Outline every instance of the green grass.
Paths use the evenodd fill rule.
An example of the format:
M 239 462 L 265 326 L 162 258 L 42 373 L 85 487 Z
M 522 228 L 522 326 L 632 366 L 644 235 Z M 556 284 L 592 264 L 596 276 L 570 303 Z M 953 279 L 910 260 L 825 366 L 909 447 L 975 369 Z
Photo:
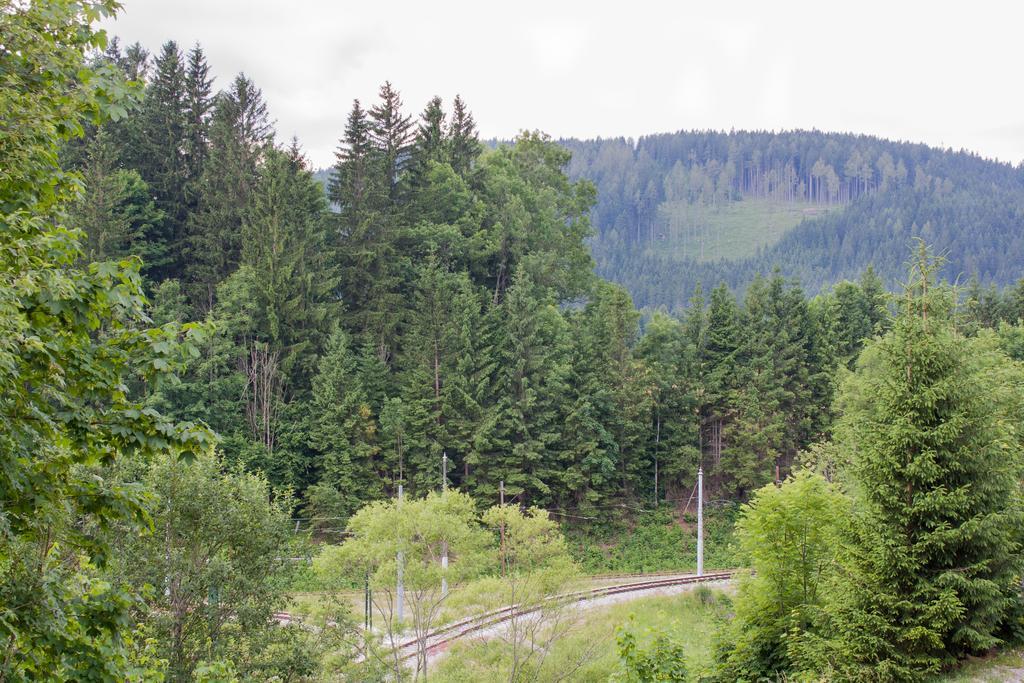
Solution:
M 605 608 L 583 612 L 582 617 L 569 634 L 555 642 L 548 652 L 542 668 L 530 678 L 540 682 L 556 680 L 577 665 L 581 658 L 587 661 L 566 679 L 582 683 L 605 681 L 619 668 L 619 658 L 615 641 L 617 629 L 625 624 L 637 635 L 642 645 L 649 641 L 653 630 L 661 631 L 685 647 L 687 666 L 693 681 L 711 665 L 713 635 L 731 609 L 731 600 L 721 591 L 697 589 L 680 595 L 648 597 Z M 435 667 L 429 679 L 430 683 L 484 683 L 507 680 L 509 656 L 507 646 L 496 638 L 485 642 L 467 641 L 456 645 Z
M 730 202 L 715 207 L 692 205 L 684 201 L 663 202 L 658 209 L 659 223 L 662 227 L 658 240 L 652 248 L 663 254 L 668 253 L 680 258 L 688 257 L 703 261 L 744 258 L 755 255 L 758 248 L 771 246 L 804 219 L 823 215 L 828 207 L 802 202 L 789 202 L 767 199 L 746 198 L 740 201 Z
M 967 662 L 959 669 L 936 679 L 934 683 L 1000 683 L 1024 680 L 1024 649 L 1019 648 L 990 657 L 972 659 Z
M 670 597 L 660 596 L 641 598 L 623 604 L 582 612 L 582 618 L 568 635 L 553 644 L 542 669 L 531 678 L 540 682 L 557 680 L 583 657 L 587 662 L 566 679 L 583 683 L 605 681 L 620 668 L 615 636 L 619 628 L 627 627 L 637 635 L 642 647 L 651 641 L 653 633 L 660 631 L 684 646 L 690 680 L 699 681 L 702 674 L 710 673 L 715 635 L 731 616 L 732 604 L 729 592 L 699 586 L 694 591 Z M 507 680 L 509 661 L 508 646 L 496 639 L 485 642 L 466 640 L 455 645 L 433 669 L 429 679 L 429 683 L 487 683 Z M 1024 680 L 1024 648 L 1017 648 L 987 657 L 970 659 L 955 671 L 929 680 L 933 683 L 1001 683 Z

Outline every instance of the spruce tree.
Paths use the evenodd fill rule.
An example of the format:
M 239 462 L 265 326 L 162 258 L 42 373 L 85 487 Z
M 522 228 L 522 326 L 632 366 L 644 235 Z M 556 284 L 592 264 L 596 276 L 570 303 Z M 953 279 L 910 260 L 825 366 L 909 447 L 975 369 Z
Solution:
M 305 394 L 316 368 L 316 360 L 337 320 L 337 272 L 326 229 L 326 208 L 321 187 L 312 176 L 295 146 L 287 151 L 272 149 L 266 153 L 254 190 L 251 207 L 243 218 L 241 263 L 251 269 L 259 318 L 256 322 L 263 338 L 281 352 L 281 370 L 284 376 L 284 396 L 289 399 Z
M 185 88 L 184 107 L 185 116 L 184 131 L 184 157 L 186 177 L 189 183 L 195 183 L 200 177 L 208 153 L 210 114 L 213 106 L 212 91 L 213 80 L 209 73 L 209 66 L 201 48 L 197 43 L 189 52 L 184 84 Z M 195 194 L 192 187 L 190 194 Z
M 402 366 L 403 402 L 405 408 L 407 441 L 423 446 L 408 449 L 408 477 L 414 491 L 421 493 L 436 487 L 438 466 L 443 455 L 447 453 L 451 481 L 463 481 L 480 413 L 474 381 L 476 375 L 476 342 L 474 338 L 480 318 L 480 301 L 465 273 L 454 273 L 431 257 L 417 272 L 413 306 L 408 315 L 407 328 L 403 336 Z
M 491 375 L 488 382 L 486 408 L 470 467 L 470 488 L 478 498 L 496 500 L 500 481 L 505 480 L 507 496 L 518 496 L 524 505 L 548 505 L 564 473 L 564 464 L 551 455 L 562 439 L 564 418 L 561 412 L 568 378 L 568 328 L 549 291 L 536 287 L 527 274 L 520 272 L 502 305 L 495 308 L 500 323 L 493 328 Z
M 143 48 L 138 41 L 127 47 L 125 51 L 124 64 L 125 73 L 129 80 L 138 82 L 144 81 L 148 74 L 150 68 L 149 59 L 150 55 L 148 51 Z
M 889 295 L 882 280 L 876 273 L 873 266 L 869 265 L 860 278 L 859 285 L 865 298 L 869 318 L 872 324 L 872 335 L 885 331 L 890 321 L 888 306 Z
M 777 270 L 769 281 L 769 293 L 772 309 L 770 334 L 775 382 L 779 394 L 778 413 L 772 418 L 781 423 L 780 438 L 778 445 L 780 477 L 786 476 L 799 450 L 805 445 L 814 441 L 828 423 L 828 409 L 821 407 L 831 405 L 831 391 L 819 351 L 819 339 L 803 290 L 797 285 L 787 284 Z
M 403 276 L 399 271 L 400 260 L 396 253 L 397 244 L 404 227 L 394 202 L 393 190 L 397 187 L 396 164 L 405 162 L 410 120 L 401 121 L 399 95 L 388 86 L 381 91 L 384 102 L 367 114 L 356 99 L 348 118 L 345 134 L 336 156 L 337 161 L 332 174 L 329 196 L 339 209 L 339 225 L 340 287 L 346 298 L 345 324 L 348 329 L 374 345 L 381 361 L 390 364 L 394 359 L 395 347 L 404 299 L 398 288 Z M 395 140 L 394 126 L 405 129 L 398 135 L 403 141 Z
M 399 181 L 410 160 L 410 148 L 414 135 L 412 117 L 403 113 L 401 97 L 388 81 L 380 87 L 378 104 L 369 110 L 369 139 L 381 158 L 380 170 L 382 185 L 388 189 L 388 195 L 393 201 L 398 199 Z
M 844 281 L 835 285 L 830 292 L 815 299 L 812 304 L 819 329 L 822 343 L 832 363 L 852 368 L 866 340 L 870 339 L 874 334 L 876 323 L 870 310 L 871 305 L 862 288 L 856 283 Z
M 357 359 L 351 350 L 348 334 L 338 329 L 330 337 L 313 383 L 311 408 L 318 417 L 311 426 L 308 442 L 318 456 L 318 486 L 336 493 L 336 506 L 330 512 L 340 516 L 348 516 L 368 502 L 381 497 L 383 490 L 381 484 L 381 464 L 377 422 L 361 379 Z
M 83 193 L 71 208 L 70 217 L 86 234 L 84 254 L 87 261 L 120 260 L 132 255 L 141 256 L 144 268 L 149 262 L 160 262 L 164 254 L 158 250 L 166 245 L 151 238 L 163 224 L 164 216 L 156 207 L 148 188 L 136 171 L 118 168 L 118 149 L 106 127 L 99 129 L 85 149 L 86 158 L 82 169 Z
M 646 367 L 633 358 L 633 349 L 639 333 L 639 315 L 625 289 L 620 286 L 602 282 L 596 286 L 591 300 L 580 317 L 574 340 L 583 347 L 582 361 L 585 374 L 585 391 L 594 397 L 598 418 L 614 443 L 617 477 L 607 482 L 603 496 L 632 499 L 639 485 L 647 480 L 646 474 L 651 463 L 647 457 L 647 441 L 650 434 L 650 416 L 652 397 L 656 389 Z
M 442 414 L 445 444 L 455 455 L 455 467 L 461 466 L 461 471 L 456 474 L 459 482 L 467 482 L 470 476 L 469 460 L 476 447 L 476 438 L 483 416 L 485 372 L 482 366 L 483 343 L 479 335 L 484 326 L 482 308 L 483 303 L 486 299 L 483 292 L 473 286 L 463 272 L 458 283 L 452 290 L 450 308 L 451 316 L 448 328 L 448 342 L 449 360 L 448 379 L 442 387 Z
M 1020 371 L 987 340 L 971 341 L 958 335 L 950 318 L 953 302 L 933 285 L 935 267 L 922 246 L 891 332 L 868 346 L 839 400 L 844 412 L 836 426 L 837 440 L 849 460 L 856 505 L 845 532 L 841 564 L 827 610 L 831 639 L 825 655 L 843 676 L 907 682 L 937 672 L 967 654 L 981 652 L 999 644 L 1011 607 L 1017 604 L 1021 569 L 1020 442 L 1012 427 L 1022 416 L 1019 393 L 1006 387 L 1020 384 Z
M 708 308 L 704 348 L 699 356 L 699 374 L 701 385 L 699 392 L 701 428 L 701 462 L 712 475 L 720 479 L 718 472 L 721 462 L 723 448 L 727 442 L 724 433 L 726 427 L 733 415 L 732 392 L 737 380 L 737 353 L 740 345 L 739 312 L 735 299 L 726 286 L 722 283 L 712 291 Z
M 140 125 L 128 158 L 129 164 L 138 170 L 154 194 L 157 208 L 166 216 L 158 231 L 150 236 L 160 246 L 152 251 L 163 258 L 147 263 L 149 273 L 157 281 L 170 277 L 179 277 L 181 273 L 181 249 L 187 210 L 186 187 L 188 176 L 184 154 L 186 130 L 186 75 L 182 54 L 175 42 L 168 40 L 155 60 L 152 80 L 146 90 L 146 95 L 140 115 Z
M 478 138 L 475 121 L 462 98 L 457 95 L 453 103 L 452 117 L 448 130 L 449 157 L 452 168 L 459 174 L 464 177 L 469 174 L 482 150 Z
M 689 306 L 684 319 L 684 333 L 693 351 L 698 354 L 703 353 L 706 340 L 708 316 L 702 285 L 698 282 L 689 301 Z M 699 354 L 696 360 L 699 361 Z
M 445 159 L 445 148 L 446 138 L 445 121 L 446 117 L 442 107 L 442 99 L 435 96 L 430 100 L 421 116 L 417 129 L 414 141 L 414 153 L 417 161 L 431 161 L 440 162 Z
M 118 38 L 114 37 L 104 52 L 104 57 L 108 59 L 122 70 L 127 81 L 140 83 L 144 83 L 147 79 L 150 66 L 150 54 L 137 42 L 130 45 L 122 52 Z
M 402 399 L 406 409 L 406 423 L 409 443 L 417 445 L 408 452 L 408 479 L 413 493 L 424 493 L 435 488 L 439 480 L 437 474 L 442 457 L 448 448 L 443 433 L 443 400 L 442 387 L 446 387 L 449 374 L 449 344 L 451 317 L 448 306 L 454 277 L 435 261 L 431 260 L 418 269 L 409 328 L 403 338 L 406 348 L 401 361 L 405 367 L 402 382 L 404 389 Z
M 677 486 L 683 488 L 695 481 L 699 455 L 699 422 L 695 377 L 696 348 L 692 346 L 684 324 L 662 313 L 655 313 L 637 347 L 637 355 L 649 370 L 652 389 L 647 448 L 653 461 L 651 496 L 656 501 L 664 498 L 669 488 Z M 640 492 L 641 500 L 646 498 L 645 492 Z
M 726 438 L 721 450 L 722 456 L 718 472 L 724 484 L 731 493 L 742 499 L 771 479 L 781 456 L 783 433 L 781 406 L 785 397 L 784 378 L 777 370 L 775 348 L 780 342 L 774 300 L 780 293 L 758 275 L 746 292 L 740 320 L 740 342 L 735 355 L 736 365 L 731 379 L 732 387 L 728 400 L 731 417 L 724 431 Z
M 378 209 L 380 204 L 377 190 L 379 186 L 374 168 L 378 160 L 370 140 L 370 122 L 358 99 L 353 101 L 353 105 L 346 122 L 344 136 L 335 154 L 336 162 L 331 174 L 328 187 L 328 197 L 339 208 L 345 234 L 351 236 L 361 227 L 368 213 Z
M 434 96 L 421 114 L 411 146 L 411 159 L 408 169 L 408 183 L 412 200 L 406 210 L 413 219 L 421 217 L 424 209 L 428 210 L 442 208 L 429 206 L 427 202 L 421 200 L 420 193 L 430 182 L 429 175 L 438 173 L 434 166 L 448 162 L 446 118 L 440 97 Z
M 243 221 L 250 204 L 257 179 L 257 167 L 265 151 L 272 132 L 266 107 L 261 92 L 243 73 L 235 78 L 230 89 L 217 96 L 210 128 L 210 149 L 198 186 L 198 208 L 190 220 L 187 276 L 192 303 L 198 310 L 206 311 L 214 307 L 216 286 L 237 268 L 241 254 Z

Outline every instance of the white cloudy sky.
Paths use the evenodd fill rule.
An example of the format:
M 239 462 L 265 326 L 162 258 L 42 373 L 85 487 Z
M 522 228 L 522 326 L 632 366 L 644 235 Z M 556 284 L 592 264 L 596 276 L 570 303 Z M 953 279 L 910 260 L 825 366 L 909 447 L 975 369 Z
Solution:
M 154 50 L 171 38 L 186 47 L 198 41 L 206 51 L 219 87 L 227 84 L 234 73 L 244 70 L 263 90 L 281 137 L 297 135 L 316 167 L 329 164 L 352 99 L 371 100 L 386 78 L 400 89 L 409 109 L 418 112 L 432 94 L 449 100 L 458 92 L 469 103 L 484 137 L 511 137 L 522 129 L 540 129 L 556 137 L 633 136 L 682 129 L 778 129 L 801 128 L 861 132 L 969 150 L 1014 163 L 1024 161 L 1024 91 L 1020 74 L 1024 3 L 1011 0 L 805 2 L 716 0 L 660 2 L 569 2 L 558 0 L 497 3 L 453 0 L 370 2 L 295 0 L 124 0 L 125 12 L 108 26 L 111 33 Z

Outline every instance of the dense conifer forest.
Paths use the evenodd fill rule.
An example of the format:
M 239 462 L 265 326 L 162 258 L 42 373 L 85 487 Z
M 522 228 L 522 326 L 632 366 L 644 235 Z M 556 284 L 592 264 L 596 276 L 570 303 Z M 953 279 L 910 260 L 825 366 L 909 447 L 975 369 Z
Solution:
M 591 243 L 599 275 L 626 286 L 639 307 L 683 309 L 698 283 L 706 286 L 724 282 L 740 292 L 759 274 L 778 267 L 785 277 L 797 278 L 813 294 L 842 280 L 857 278 L 870 264 L 890 289 L 902 282 L 913 239 L 921 238 L 947 257 L 941 275 L 953 282 L 976 277 L 984 285 L 1006 286 L 1016 282 L 1024 249 L 1024 170 L 967 152 L 937 149 L 920 144 L 898 143 L 861 135 L 829 134 L 816 131 L 719 133 L 707 131 L 643 136 L 639 139 L 565 140 L 559 142 L 574 154 L 567 170 L 569 177 L 590 179 L 599 190 L 592 216 L 595 232 Z
M 524 504 L 584 512 L 689 492 L 704 458 L 714 486 L 740 497 L 789 470 L 797 453 L 828 430 L 833 371 L 885 320 L 884 288 L 872 272 L 838 290 L 858 303 L 854 319 L 838 319 L 833 296 L 810 303 L 800 286 L 776 273 L 754 280 L 740 299 L 723 286 L 695 294 L 684 317 L 654 317 L 641 339 L 638 314 L 625 288 L 596 279 L 586 244 L 595 186 L 565 177 L 571 154 L 538 132 L 488 151 L 477 139 L 472 114 L 460 98 L 447 111 L 436 97 L 415 117 L 404 108 L 398 90 L 388 82 L 365 105 L 357 99 L 348 114 L 324 198 L 296 143 L 275 142 L 259 88 L 243 75 L 214 94 L 203 52 L 168 42 L 157 56 L 113 45 L 101 59 L 147 82 L 138 114 L 91 132 L 64 152 L 65 164 L 84 173 L 87 190 L 70 215 L 88 233 L 92 259 L 141 258 L 157 322 L 205 321 L 211 332 L 178 382 L 152 393 L 148 401 L 168 416 L 206 423 L 219 435 L 226 458 L 266 473 L 272 485 L 291 487 L 311 517 L 344 518 L 369 501 L 394 495 L 400 482 L 413 495 L 439 487 L 441 459 L 448 460 L 448 481 L 484 501 L 496 498 L 499 481 Z
M 338 121 L 336 164 L 315 175 L 298 140 L 280 140 L 259 85 L 244 74 L 215 83 L 203 49 L 167 41 L 157 53 L 109 39 L 95 27 L 118 3 L 42 0 L 0 6 L 0 414 L 0 681 L 427 680 L 424 632 L 463 609 L 529 605 L 542 626 L 513 635 L 481 668 L 495 680 L 572 680 L 585 662 L 548 656 L 575 627 L 548 597 L 579 585 L 582 560 L 606 556 L 600 530 L 618 528 L 649 556 L 693 539 L 688 507 L 700 468 L 708 501 L 733 511 L 715 553 L 748 567 L 732 597 L 707 591 L 693 609 L 722 608 L 703 663 L 667 635 L 618 630 L 616 663 L 586 680 L 919 680 L 1021 639 L 1024 303 L 1021 170 L 970 155 L 859 136 L 810 133 L 687 133 L 595 142 L 555 141 L 537 130 L 493 147 L 481 142 L 470 104 L 459 97 L 409 105 L 390 81 L 359 97 Z M 710 261 L 718 212 L 749 204 L 786 213 L 785 227 L 751 257 Z M 365 589 L 365 630 L 342 595 Z M 388 644 L 413 635 L 412 669 Z M 395 582 L 406 581 L 407 623 L 392 603 Z M 318 602 L 303 614 L 296 593 Z

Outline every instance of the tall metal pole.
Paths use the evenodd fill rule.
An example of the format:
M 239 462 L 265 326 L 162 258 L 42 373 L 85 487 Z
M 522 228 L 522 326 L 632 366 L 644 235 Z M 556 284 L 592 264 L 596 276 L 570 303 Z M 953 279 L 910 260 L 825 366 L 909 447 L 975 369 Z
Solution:
M 505 576 L 506 564 L 505 537 L 505 524 L 503 516 L 500 527 L 501 555 L 501 575 Z M 504 481 L 501 479 L 499 488 L 500 496 L 500 505 L 502 509 L 502 514 L 504 514 L 503 510 L 505 502 L 505 492 Z
M 448 592 L 447 578 L 446 578 L 448 567 L 448 544 L 445 540 L 442 545 L 442 554 L 441 563 L 442 573 L 441 588 L 442 598 L 446 597 Z M 443 451 L 442 468 L 442 489 L 443 493 L 447 493 L 447 465 L 448 461 L 446 451 Z
M 404 616 L 404 552 L 400 549 L 397 554 L 397 580 L 396 603 L 396 616 L 399 623 L 403 622 Z M 398 501 L 400 506 L 403 499 L 403 485 L 399 483 L 398 490 Z
M 659 502 L 658 484 L 659 472 L 658 454 L 660 446 L 660 414 L 659 412 L 656 425 L 656 440 L 654 462 L 654 505 L 657 509 Z
M 697 576 L 703 576 L 703 475 L 702 467 L 699 467 L 698 474 L 698 500 L 697 523 Z

